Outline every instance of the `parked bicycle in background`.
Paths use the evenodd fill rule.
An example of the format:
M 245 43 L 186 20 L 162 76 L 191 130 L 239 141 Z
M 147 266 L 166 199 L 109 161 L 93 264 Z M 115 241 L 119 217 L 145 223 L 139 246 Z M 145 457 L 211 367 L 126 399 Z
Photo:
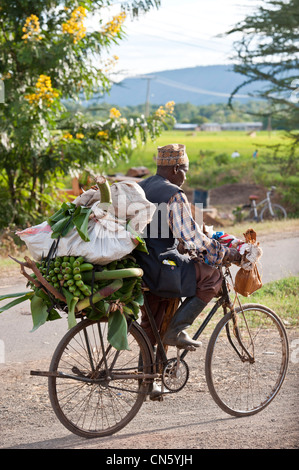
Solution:
M 250 220 L 260 222 L 267 220 L 282 220 L 287 218 L 287 213 L 285 209 L 280 204 L 272 203 L 271 198 L 277 187 L 273 186 L 269 190 L 265 199 L 257 203 L 258 196 L 254 195 L 249 195 L 250 204 L 244 204 L 239 210 L 238 208 L 234 211 L 235 215 L 241 212 L 242 214 L 242 220 Z

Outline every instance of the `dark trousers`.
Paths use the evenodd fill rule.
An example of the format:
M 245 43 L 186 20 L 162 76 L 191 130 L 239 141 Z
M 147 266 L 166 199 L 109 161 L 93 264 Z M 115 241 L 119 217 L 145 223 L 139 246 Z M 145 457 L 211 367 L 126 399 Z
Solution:
M 218 294 L 222 284 L 222 276 L 219 270 L 212 267 L 204 263 L 197 262 L 199 263 L 195 263 L 196 277 L 196 296 L 206 303 L 210 302 L 214 296 Z M 157 326 L 158 330 L 160 330 L 163 320 L 169 301 L 169 300 L 155 295 L 150 292 L 146 294 L 149 305 Z M 153 345 L 157 342 L 152 331 L 148 317 L 145 309 L 143 306 L 141 309 L 142 314 L 141 319 L 141 325 L 148 335 L 150 340 Z

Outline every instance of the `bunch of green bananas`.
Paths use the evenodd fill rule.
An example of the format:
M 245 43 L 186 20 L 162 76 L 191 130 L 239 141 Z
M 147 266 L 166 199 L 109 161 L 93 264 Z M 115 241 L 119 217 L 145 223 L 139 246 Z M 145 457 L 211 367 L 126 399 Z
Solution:
M 51 260 L 50 262 L 44 261 L 37 265 L 40 271 L 48 282 L 54 287 L 59 290 L 62 286 L 76 297 L 82 300 L 86 297 L 91 295 L 91 289 L 82 280 L 82 273 L 86 271 L 91 271 L 95 267 L 90 263 L 85 263 L 83 257 L 63 256 L 65 257 L 57 257 Z
M 104 314 L 109 311 L 110 304 L 117 301 L 121 302 L 124 313 L 138 317 L 140 307 L 143 303 L 143 295 L 141 287 L 143 273 L 133 258 L 129 256 L 120 260 L 114 261 L 104 266 L 96 266 L 90 263 L 85 262 L 83 257 L 64 256 L 55 258 L 50 261 L 43 261 L 36 264 L 44 278 L 54 287 L 58 290 L 65 289 L 74 297 L 78 298 L 77 310 L 81 311 L 84 310 L 85 314 L 92 319 L 98 318 L 101 311 Z M 96 311 L 91 307 L 90 298 L 92 295 L 92 304 L 96 306 Z

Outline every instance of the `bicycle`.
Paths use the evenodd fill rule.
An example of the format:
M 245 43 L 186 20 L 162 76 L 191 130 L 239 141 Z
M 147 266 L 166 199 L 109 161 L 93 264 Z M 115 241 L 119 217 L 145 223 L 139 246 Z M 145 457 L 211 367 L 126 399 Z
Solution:
M 155 352 L 146 333 L 136 321 L 128 320 L 128 336 L 129 350 L 118 351 L 111 346 L 107 337 L 107 318 L 103 317 L 96 322 L 83 318 L 62 338 L 55 351 L 48 371 L 30 371 L 31 375 L 48 376 L 48 389 L 51 405 L 59 421 L 71 432 L 85 438 L 92 438 L 108 436 L 121 430 L 137 415 L 154 380 L 161 381 L 163 395 L 181 391 L 187 383 L 189 376 L 189 368 L 185 360 L 188 350 L 177 350 L 177 356 L 167 359 L 167 348 L 163 343 L 147 301 L 147 290 L 144 286 L 144 304 L 158 345 Z M 198 339 L 218 309 L 222 307 L 224 315 L 217 324 L 209 340 L 205 362 L 205 375 L 210 394 L 220 408 L 229 414 L 235 416 L 250 416 L 259 412 L 269 405 L 279 392 L 286 375 L 289 357 L 288 339 L 284 326 L 274 311 L 260 304 L 246 304 L 242 306 L 237 293 L 233 303 L 229 293 L 232 280 L 229 267 L 221 268 L 223 275 L 222 292 L 192 338 Z
M 287 218 L 287 213 L 285 209 L 281 205 L 272 203 L 271 197 L 277 188 L 273 185 L 267 193 L 266 198 L 258 203 L 256 201 L 258 200 L 258 196 L 254 195 L 249 195 L 250 204 L 246 204 L 242 206 L 242 210 L 247 209 L 247 212 L 245 212 L 243 219 L 244 220 L 260 221 L 261 222 L 265 220 L 281 220 Z M 259 208 L 261 209 L 259 213 Z

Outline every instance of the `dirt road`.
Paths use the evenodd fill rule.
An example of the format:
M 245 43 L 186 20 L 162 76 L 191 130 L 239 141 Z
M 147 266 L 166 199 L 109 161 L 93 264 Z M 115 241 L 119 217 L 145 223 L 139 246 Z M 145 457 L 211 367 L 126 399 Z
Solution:
M 61 320 L 46 324 L 34 333 L 30 333 L 32 324 L 27 304 L 22 305 L 0 315 L 0 448 L 25 449 L 100 449 L 104 450 L 129 449 L 148 449 L 157 453 L 157 449 L 257 449 L 299 449 L 299 398 L 298 394 L 299 350 L 298 346 L 299 330 L 287 329 L 291 350 L 291 357 L 287 376 L 282 389 L 277 397 L 263 412 L 248 418 L 235 418 L 225 414 L 214 402 L 207 389 L 204 372 L 204 360 L 208 338 L 203 338 L 203 346 L 197 351 L 188 355 L 187 360 L 190 370 L 190 378 L 183 390 L 178 393 L 169 395 L 161 402 L 146 401 L 137 415 L 126 428 L 113 436 L 94 440 L 85 440 L 69 433 L 57 420 L 49 403 L 46 378 L 30 376 L 30 370 L 48 368 L 51 356 L 59 340 L 66 331 L 66 320 Z M 272 241 L 263 244 L 263 270 L 265 282 L 299 272 L 298 259 L 298 237 L 290 236 L 278 242 L 274 237 Z M 12 277 L 4 277 L 1 284 L 0 295 L 9 291 L 16 292 L 24 288 L 25 283 L 19 274 Z

